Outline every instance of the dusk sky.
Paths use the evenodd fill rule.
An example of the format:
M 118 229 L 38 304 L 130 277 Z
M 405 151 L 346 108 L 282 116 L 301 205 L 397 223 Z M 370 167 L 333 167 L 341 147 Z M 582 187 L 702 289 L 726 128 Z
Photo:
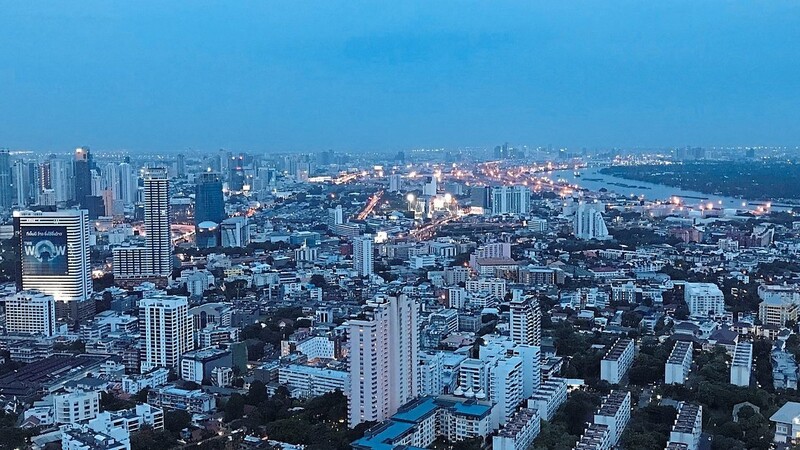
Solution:
M 418 147 L 492 146 L 506 141 L 517 144 L 581 147 L 706 145 L 800 145 L 800 1 L 485 1 L 481 2 L 265 1 L 84 1 L 72 2 L 0 0 L 0 147 L 62 152 L 84 144 L 98 150 L 165 151 L 226 148 L 237 151 L 399 150 Z

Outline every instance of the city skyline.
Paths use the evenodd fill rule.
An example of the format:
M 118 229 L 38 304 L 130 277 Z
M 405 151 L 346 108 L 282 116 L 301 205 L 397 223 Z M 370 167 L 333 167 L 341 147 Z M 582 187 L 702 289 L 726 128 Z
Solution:
M 502 140 L 579 147 L 642 147 L 692 145 L 796 145 L 800 140 L 796 105 L 800 92 L 796 79 L 800 5 L 786 1 L 749 5 L 717 1 L 644 3 L 617 1 L 586 8 L 574 3 L 509 2 L 497 8 L 495 4 L 407 3 L 378 7 L 358 2 L 291 5 L 234 3 L 121 5 L 87 2 L 79 9 L 40 2 L 8 3 L 0 22 L 0 49 L 6 57 L 0 61 L 0 111 L 7 119 L 0 127 L 0 147 L 45 151 L 88 143 L 99 149 L 164 152 L 221 148 L 263 152 L 338 150 L 367 151 L 492 145 Z

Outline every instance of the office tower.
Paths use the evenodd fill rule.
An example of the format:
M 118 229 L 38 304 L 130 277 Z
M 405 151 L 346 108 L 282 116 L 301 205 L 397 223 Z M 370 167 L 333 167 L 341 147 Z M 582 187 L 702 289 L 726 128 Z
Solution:
M 76 148 L 73 165 L 74 169 L 75 191 L 74 200 L 83 208 L 87 208 L 87 197 L 92 195 L 91 155 L 88 148 L 84 147 Z
M 405 295 L 401 294 L 397 296 L 380 295 L 368 303 L 358 318 L 350 320 L 348 324 L 350 385 L 348 398 L 349 426 L 353 427 L 367 421 L 383 421 L 397 412 L 400 406 L 417 397 L 417 371 L 419 342 L 418 317 L 418 303 Z
M 109 163 L 103 167 L 102 174 L 102 182 L 100 187 L 102 191 L 107 191 L 109 190 L 113 192 L 113 199 L 117 200 L 121 199 L 120 184 L 120 176 L 117 164 Z
M 15 295 L 5 300 L 5 314 L 6 332 L 10 334 L 17 334 L 40 335 L 48 337 L 55 335 L 56 329 L 55 323 L 56 319 L 54 296 L 31 290 L 19 292 Z
M 92 285 L 90 267 L 89 230 L 88 213 L 84 210 L 64 210 L 55 212 L 14 211 L 14 219 L 20 247 L 20 288 L 24 290 L 37 290 L 54 297 L 57 302 L 57 317 L 69 317 L 79 320 L 93 313 L 94 303 L 91 299 Z
M 492 188 L 491 198 L 492 202 L 492 215 L 512 214 L 523 215 L 527 215 L 530 211 L 530 190 L 525 186 L 502 186 Z
M 573 221 L 573 228 L 576 238 L 586 240 L 596 239 L 599 240 L 606 240 L 611 238 L 598 205 L 594 204 L 588 204 L 581 202 L 578 206 Z
M 389 192 L 399 192 L 402 188 L 402 179 L 400 174 L 390 174 L 389 177 Z
M 176 158 L 176 172 L 179 178 L 180 177 L 184 177 L 186 174 L 186 164 L 185 155 L 181 154 L 178 154 Z
M 343 210 L 341 205 L 338 205 L 334 208 L 328 209 L 328 227 L 332 228 L 343 223 L 344 223 Z
M 124 162 L 118 165 L 119 191 L 119 198 L 126 205 L 132 204 L 136 201 L 138 186 L 137 182 L 138 178 L 134 173 L 130 164 L 126 162 Z
M 219 224 L 226 219 L 222 180 L 219 173 L 211 172 L 197 174 L 195 181 L 195 225 L 208 221 Z
M 538 302 L 534 296 L 522 296 L 515 293 L 514 297 L 510 303 L 510 334 L 511 338 L 516 344 L 525 345 L 537 346 L 541 345 L 541 313 Z
M 12 179 L 10 155 L 8 150 L 0 150 L 0 208 L 10 208 L 13 203 L 13 196 L 14 194 L 13 189 L 14 185 Z
M 152 297 L 142 299 L 139 303 L 139 321 L 140 331 L 143 337 L 143 346 L 141 358 L 141 372 L 145 373 L 157 367 L 164 367 L 168 368 L 177 367 L 181 356 L 194 348 L 192 321 L 189 312 L 187 297 L 164 295 L 157 295 Z
M 13 204 L 22 207 L 29 205 L 28 185 L 29 187 L 27 166 L 23 160 L 17 160 L 13 162 L 12 173 L 12 181 L 13 189 L 12 193 L 13 199 Z
M 144 178 L 144 213 L 145 245 L 149 259 L 147 263 L 145 272 L 156 277 L 168 277 L 172 271 L 172 248 L 169 207 L 169 182 L 166 168 L 150 168 L 145 171 Z
M 49 160 L 39 164 L 38 173 L 39 171 L 38 188 L 38 192 L 41 192 L 47 189 L 52 189 L 52 168 Z
M 353 238 L 353 262 L 354 268 L 360 277 L 372 276 L 374 268 L 373 257 L 373 237 L 370 235 L 364 235 Z

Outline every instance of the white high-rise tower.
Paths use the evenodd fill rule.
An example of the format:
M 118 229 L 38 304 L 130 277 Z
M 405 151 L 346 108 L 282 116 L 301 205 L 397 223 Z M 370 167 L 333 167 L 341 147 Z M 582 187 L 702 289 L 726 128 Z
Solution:
M 374 270 L 373 253 L 373 237 L 370 235 L 364 235 L 353 238 L 353 260 L 354 268 L 357 272 L 359 276 L 363 277 L 372 275 Z
M 141 365 L 141 372 L 145 373 L 157 367 L 173 368 L 177 366 L 183 354 L 194 349 L 193 330 L 193 323 L 188 311 L 188 302 L 186 297 L 161 295 L 142 299 L 139 303 L 139 322 L 144 346 L 142 350 Z
M 349 426 L 353 427 L 367 421 L 383 421 L 397 412 L 399 407 L 418 396 L 417 370 L 419 342 L 418 311 L 419 303 L 402 294 L 397 296 L 380 295 L 368 303 L 362 314 L 348 322 L 350 386 L 348 400 Z

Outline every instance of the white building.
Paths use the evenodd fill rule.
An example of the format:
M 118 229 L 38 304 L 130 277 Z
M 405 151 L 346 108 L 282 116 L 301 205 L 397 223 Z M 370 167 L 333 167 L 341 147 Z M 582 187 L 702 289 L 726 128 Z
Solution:
M 145 245 L 148 257 L 144 269 L 144 273 L 160 277 L 168 277 L 172 271 L 172 245 L 170 223 L 169 194 L 169 180 L 167 170 L 163 168 L 151 168 L 144 171 L 144 211 Z
M 601 212 L 598 205 L 594 204 L 588 204 L 581 202 L 577 207 L 573 221 L 573 230 L 576 238 L 586 240 L 596 239 L 599 240 L 605 240 L 611 238 Z
M 140 331 L 142 336 L 143 348 L 141 360 L 141 372 L 145 373 L 157 367 L 175 368 L 179 363 L 181 355 L 194 348 L 193 329 L 192 321 L 188 311 L 188 303 L 186 297 L 162 295 L 157 295 L 152 297 L 142 299 L 139 303 L 139 309 Z
M 238 216 L 224 219 L 220 225 L 221 243 L 223 247 L 246 247 L 250 242 L 250 228 L 248 222 L 248 218 L 245 216 Z
M 693 349 L 691 342 L 681 341 L 677 341 L 670 354 L 665 366 L 665 384 L 684 384 L 688 377 L 692 362 Z
M 537 346 L 541 345 L 541 313 L 537 299 L 533 296 L 523 296 L 516 296 L 510 303 L 510 335 L 512 340 L 517 344 Z
M 400 406 L 417 397 L 417 370 L 419 343 L 418 302 L 403 294 L 395 296 L 378 295 L 372 300 L 357 318 L 348 321 L 350 384 L 348 400 L 349 416 L 349 425 L 353 427 L 365 421 L 382 421 L 387 419 L 397 411 Z
M 146 388 L 151 388 L 165 385 L 168 382 L 169 370 L 165 368 L 159 368 L 145 374 L 137 374 L 126 376 L 122 378 L 122 386 L 123 392 L 130 394 L 135 394 Z
M 543 381 L 541 385 L 527 401 L 527 407 L 533 409 L 537 410 L 541 418 L 548 421 L 552 419 L 557 411 L 567 400 L 567 383 L 566 379 L 560 378 L 550 378 Z
M 100 391 L 91 391 L 75 390 L 77 391 L 61 394 L 56 394 L 52 396 L 53 400 L 53 406 L 55 413 L 55 422 L 58 424 L 67 424 L 76 423 L 95 418 L 100 411 L 100 401 L 101 395 Z
M 607 426 L 599 424 L 591 424 L 586 429 L 573 450 L 609 450 L 611 446 L 610 432 Z
M 601 380 L 607 381 L 611 384 L 619 384 L 626 374 L 633 362 L 634 356 L 634 342 L 630 339 L 622 338 L 618 339 L 601 361 Z
M 83 425 L 73 424 L 64 426 L 61 428 L 61 446 L 62 450 L 130 450 L 130 434 L 123 428 L 119 427 L 115 428 L 108 433 L 92 429 L 89 425 Z
M 29 290 L 20 292 L 5 299 L 5 318 L 6 332 L 10 334 L 18 334 L 39 335 L 49 337 L 53 336 L 56 331 L 55 297 L 36 291 Z
M 682 402 L 680 405 L 677 417 L 669 436 L 669 443 L 682 443 L 686 445 L 687 450 L 698 450 L 702 432 L 702 406 L 690 403 Z
M 364 235 L 353 238 L 353 262 L 354 268 L 360 277 L 367 277 L 372 275 L 374 271 L 373 252 L 373 237 L 370 235 Z
M 492 202 L 492 215 L 512 214 L 521 215 L 528 215 L 530 211 L 531 190 L 526 186 L 501 186 L 492 188 L 491 198 Z
M 780 444 L 794 444 L 800 442 L 800 403 L 794 402 L 787 402 L 777 411 L 769 419 L 776 424 L 776 429 L 774 437 L 774 442 Z
M 616 446 L 624 431 L 631 417 L 631 395 L 629 391 L 617 390 L 612 392 L 604 401 L 600 408 L 594 415 L 594 423 L 608 426 L 609 438 L 612 446 Z
M 710 315 L 719 316 L 724 315 L 724 295 L 717 285 L 712 283 L 685 283 L 684 288 L 684 299 L 688 306 L 691 316 L 702 317 L 706 317 Z
M 140 430 L 143 426 L 147 426 L 156 431 L 164 430 L 164 410 L 145 403 L 130 409 L 117 411 L 107 411 L 100 413 L 93 419 L 88 422 L 89 426 L 94 430 L 108 433 L 115 428 L 121 427 L 132 433 Z
M 286 386 L 293 395 L 299 398 L 310 398 L 319 396 L 337 390 L 344 392 L 348 384 L 349 373 L 344 371 L 294 364 L 282 366 L 278 369 L 278 382 L 282 385 Z
M 505 427 L 498 432 L 492 439 L 492 450 L 526 450 L 531 447 L 533 442 L 540 432 L 541 427 L 539 414 L 536 410 L 524 408 L 516 413 L 508 422 Z
M 750 385 L 750 379 L 752 370 L 753 358 L 753 347 L 751 343 L 747 342 L 740 342 L 736 344 L 733 360 L 731 364 L 730 383 L 738 386 L 742 386 L 746 387 Z

